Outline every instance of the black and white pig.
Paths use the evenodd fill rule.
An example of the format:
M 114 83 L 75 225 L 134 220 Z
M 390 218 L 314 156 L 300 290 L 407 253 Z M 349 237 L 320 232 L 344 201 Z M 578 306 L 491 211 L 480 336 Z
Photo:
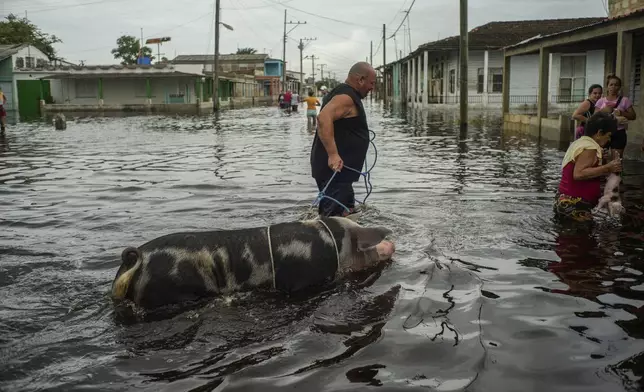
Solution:
M 284 223 L 263 227 L 229 230 L 175 233 L 157 238 L 138 247 L 128 247 L 121 253 L 122 263 L 112 284 L 112 297 L 116 300 L 128 299 L 141 307 L 150 308 L 211 296 L 259 288 L 274 289 L 282 292 L 293 293 L 331 283 L 345 277 L 349 272 L 367 269 L 391 258 L 395 250 L 394 244 L 383 239 L 392 232 L 384 227 L 364 227 L 347 218 L 332 217 L 319 219 Z

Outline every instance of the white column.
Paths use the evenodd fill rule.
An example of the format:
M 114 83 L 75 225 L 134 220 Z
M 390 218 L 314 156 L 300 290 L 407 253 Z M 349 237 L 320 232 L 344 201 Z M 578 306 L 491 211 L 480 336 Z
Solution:
M 423 70 L 424 68 L 423 93 L 423 104 L 424 106 L 428 106 L 429 93 L 429 82 L 430 78 L 428 70 L 429 55 L 428 51 L 424 51 L 424 65 Z
M 417 95 L 417 101 L 420 105 L 420 98 L 423 90 L 422 89 L 422 83 L 424 76 L 421 72 L 421 57 L 420 54 L 417 58 L 417 64 L 418 68 L 417 75 L 418 73 L 417 82 L 417 92 L 416 97 Z
M 412 101 L 412 103 L 415 102 L 416 92 L 416 80 L 415 76 L 416 70 L 415 58 L 410 58 L 411 64 L 411 89 L 410 94 Z
M 484 71 L 483 92 L 483 105 L 486 106 L 488 105 L 488 88 L 489 66 L 489 52 L 486 50 L 484 53 Z
M 412 93 L 411 86 L 412 75 L 411 68 L 411 60 L 407 60 L 407 90 L 405 96 L 405 102 L 407 102 L 411 96 L 411 91 Z

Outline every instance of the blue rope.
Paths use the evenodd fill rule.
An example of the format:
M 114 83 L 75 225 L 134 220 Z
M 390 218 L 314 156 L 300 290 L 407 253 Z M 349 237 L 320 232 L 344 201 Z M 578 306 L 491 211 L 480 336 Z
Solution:
M 365 204 L 373 189 L 373 185 L 371 183 L 371 172 L 376 164 L 378 155 L 376 146 L 374 142 L 376 135 L 374 131 L 370 130 L 372 136 L 369 141 L 374 150 L 374 162 L 369 169 L 366 156 L 365 158 L 364 168 L 368 168 L 364 173 L 354 168 L 344 165 L 343 167 L 359 174 L 364 177 L 365 187 L 367 193 L 362 202 L 358 200 L 355 201 L 361 204 Z M 312 207 L 317 206 L 322 199 L 328 199 L 336 203 L 349 213 L 350 209 L 337 200 L 325 194 L 327 189 L 339 171 L 335 171 L 321 192 L 319 192 L 316 198 L 312 203 Z

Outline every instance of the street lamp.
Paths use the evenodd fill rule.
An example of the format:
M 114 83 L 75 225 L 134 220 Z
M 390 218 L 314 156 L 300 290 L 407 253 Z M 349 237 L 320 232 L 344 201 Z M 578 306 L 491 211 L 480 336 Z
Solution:
M 221 22 L 218 22 L 222 25 L 229 30 L 232 31 L 234 30 L 233 27 L 225 23 Z

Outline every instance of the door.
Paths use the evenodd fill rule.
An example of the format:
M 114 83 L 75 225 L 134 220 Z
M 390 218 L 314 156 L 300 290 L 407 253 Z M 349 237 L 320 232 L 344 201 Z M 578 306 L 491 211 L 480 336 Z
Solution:
M 26 121 L 39 119 L 41 117 L 40 106 L 40 100 L 50 96 L 50 82 L 46 80 L 17 80 L 18 106 L 18 113 L 21 121 Z M 41 91 L 41 82 L 42 84 L 42 94 Z

